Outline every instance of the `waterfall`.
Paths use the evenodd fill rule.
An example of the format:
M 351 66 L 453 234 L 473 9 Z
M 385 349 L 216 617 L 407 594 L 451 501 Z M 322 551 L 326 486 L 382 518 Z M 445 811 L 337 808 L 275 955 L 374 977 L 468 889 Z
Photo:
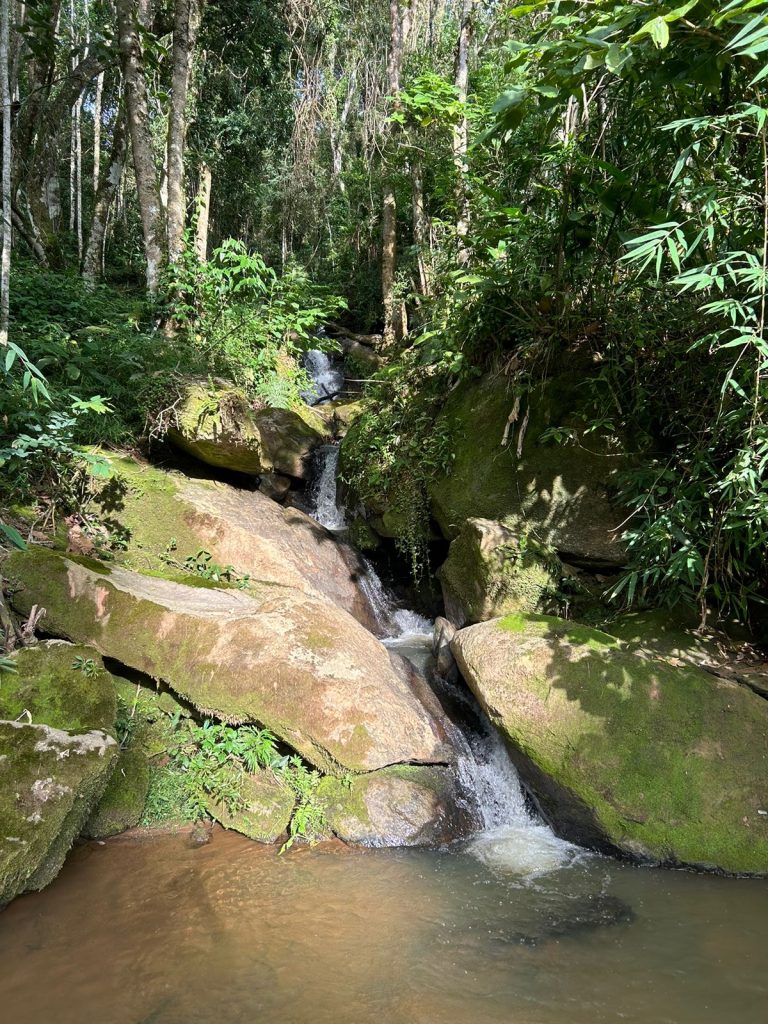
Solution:
M 310 490 L 312 502 L 311 513 L 312 517 L 323 526 L 332 531 L 340 531 L 346 527 L 345 510 L 337 504 L 337 484 L 336 480 L 339 454 L 339 446 L 334 444 L 321 445 L 317 452 L 317 469 Z
M 467 688 L 434 679 L 436 688 L 443 687 L 445 702 L 456 711 L 453 740 L 458 753 L 456 769 L 459 785 L 472 815 L 480 824 L 481 830 L 467 845 L 467 852 L 494 869 L 525 877 L 533 877 L 571 863 L 581 852 L 578 848 L 558 838 L 528 806 L 518 775 L 501 738 Z M 364 570 L 358 584 L 368 600 L 383 634 L 384 645 L 404 656 L 428 675 L 431 670 L 433 622 L 414 611 L 400 607 L 369 561 L 363 558 Z M 315 474 L 310 489 L 311 504 L 310 513 L 321 525 L 334 532 L 346 529 L 345 509 L 338 504 L 337 490 L 338 444 L 326 444 L 318 449 Z M 314 405 L 343 387 L 343 374 L 334 369 L 326 353 L 308 352 L 305 364 L 316 386 L 307 402 Z
M 310 350 L 305 354 L 304 365 L 313 383 L 313 389 L 302 393 L 302 398 L 308 405 L 313 406 L 337 397 L 344 389 L 345 378 L 343 370 L 334 365 L 332 358 L 326 353 L 318 350 Z

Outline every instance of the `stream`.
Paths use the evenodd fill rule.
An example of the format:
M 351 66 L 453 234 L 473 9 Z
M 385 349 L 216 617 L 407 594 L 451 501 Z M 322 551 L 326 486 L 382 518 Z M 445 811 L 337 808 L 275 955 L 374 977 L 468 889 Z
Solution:
M 768 939 L 768 885 L 763 882 L 639 868 L 598 856 L 559 839 L 530 807 L 503 744 L 464 686 L 435 681 L 440 698 L 461 726 L 457 729 L 458 775 L 480 829 L 473 837 L 440 849 L 349 849 L 336 841 L 279 852 L 216 827 L 207 845 L 195 845 L 190 835 L 133 835 L 78 845 L 49 889 L 17 899 L 0 916 L 0 987 L 4 1020 L 18 1024 L 78 1024 L 95 1018 L 111 1024 L 251 1024 L 275 1019 L 284 1024 L 665 1024 L 764 1024 L 768 1002 L 764 954 Z M 430 657 L 432 623 L 417 612 L 401 607 L 368 561 L 362 586 L 376 615 L 386 645 L 425 669 Z M 311 494 L 313 517 L 329 530 L 341 534 L 347 520 L 336 493 L 337 445 L 321 448 Z M 314 402 L 340 386 L 337 371 L 326 358 L 313 361 Z

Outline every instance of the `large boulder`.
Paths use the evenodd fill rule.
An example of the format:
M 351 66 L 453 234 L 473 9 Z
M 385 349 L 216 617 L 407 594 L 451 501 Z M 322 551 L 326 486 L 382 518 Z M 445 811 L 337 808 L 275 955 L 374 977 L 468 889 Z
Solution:
M 384 646 L 348 614 L 329 603 L 289 587 L 253 583 L 248 594 L 235 589 L 219 589 L 200 579 L 195 587 L 176 580 L 141 574 L 37 547 L 10 556 L 4 572 L 20 588 L 13 596 L 15 607 L 23 613 L 36 603 L 47 608 L 46 629 L 56 635 L 91 644 L 104 654 L 164 682 L 203 713 L 235 723 L 256 722 L 267 727 L 306 758 L 329 773 L 363 772 L 398 763 L 443 763 L 452 758 L 443 723 L 425 707 L 406 674 L 395 669 Z
M 19 650 L 13 655 L 14 672 L 0 675 L 0 719 L 46 725 L 75 733 L 84 733 L 95 729 L 114 735 L 117 704 L 115 680 L 104 668 L 100 654 L 94 648 L 57 641 L 51 641 Z
M 102 839 L 119 834 L 139 824 L 143 813 L 150 785 L 150 765 L 142 749 L 135 747 L 121 751 L 118 761 L 103 795 L 84 828 L 84 835 L 96 839 Z
M 537 611 L 547 597 L 557 591 L 562 570 L 557 558 L 532 541 L 522 537 L 501 522 L 471 517 L 463 526 L 457 538 L 451 543 L 448 558 L 438 571 L 448 618 L 458 626 L 482 621 L 517 611 Z
M 114 766 L 118 748 L 114 738 L 99 730 L 76 733 L 39 724 L 0 721 L 0 907 L 22 892 L 41 889 L 57 875 L 72 844 L 104 790 Z
M 170 560 L 182 566 L 187 558 L 204 549 L 221 566 L 232 565 L 239 574 L 248 574 L 254 581 L 292 587 L 308 594 L 326 597 L 375 631 L 376 619 L 369 602 L 357 583 L 366 574 L 365 564 L 352 547 L 332 538 L 326 530 L 302 511 L 281 507 L 262 493 L 247 491 L 209 480 L 195 480 L 110 451 L 108 455 L 115 477 L 95 498 L 118 546 L 115 558 L 132 569 L 166 571 Z
M 612 506 L 607 492 L 613 475 L 621 461 L 597 432 L 588 435 L 581 443 L 557 444 L 541 440 L 548 427 L 572 428 L 580 441 L 578 422 L 572 411 L 579 408 L 578 381 L 583 374 L 576 372 L 547 382 L 529 392 L 504 444 L 505 431 L 516 400 L 503 376 L 489 376 L 454 391 L 440 416 L 436 427 L 450 432 L 454 456 L 448 472 L 436 478 L 430 487 L 432 512 L 446 539 L 456 538 L 468 518 L 502 520 L 519 535 L 528 535 L 570 559 L 598 565 L 622 564 L 625 556 L 614 531 L 623 518 Z M 526 413 L 528 419 L 519 456 L 519 434 Z
M 652 863 L 690 866 L 739 874 L 768 874 L 768 703 L 747 688 L 689 667 L 678 667 L 633 653 L 608 634 L 547 616 L 512 615 L 459 630 L 451 645 L 461 671 L 489 716 L 508 741 L 522 777 L 558 833 L 571 840 Z
M 207 464 L 218 468 L 253 475 L 276 472 L 298 478 L 306 477 L 310 470 L 309 456 L 312 450 L 327 439 L 327 433 L 322 420 L 309 409 L 255 408 L 238 388 L 225 382 L 210 383 L 201 381 L 188 383 L 167 432 L 168 439 L 181 450 Z
M 327 824 L 335 834 L 345 842 L 368 846 L 415 846 L 447 843 L 467 833 L 471 819 L 460 807 L 454 774 L 447 768 L 404 765 L 392 767 L 350 779 L 325 778 L 318 784 L 318 799 L 323 807 Z

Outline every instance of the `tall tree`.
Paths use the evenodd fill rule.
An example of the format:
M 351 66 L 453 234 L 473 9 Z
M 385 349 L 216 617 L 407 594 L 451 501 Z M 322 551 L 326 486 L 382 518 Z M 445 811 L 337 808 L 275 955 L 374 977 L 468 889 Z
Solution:
M 453 127 L 453 156 L 456 173 L 456 230 L 458 257 L 460 263 L 465 263 L 469 256 L 467 243 L 470 221 L 470 210 L 467 177 L 468 122 L 466 112 L 469 66 L 469 51 L 473 28 L 473 19 L 475 0 L 463 0 L 462 4 L 458 38 L 456 50 L 454 83 L 462 110 Z
M 0 346 L 7 347 L 8 341 L 11 255 L 12 229 L 11 208 L 11 119 L 12 115 L 9 70 L 9 48 L 10 42 L 11 0 L 0 0 L 0 95 L 2 102 L 2 248 L 0 258 Z
M 401 305 L 396 301 L 395 286 L 397 263 L 397 201 L 392 175 L 385 170 L 383 192 L 381 230 L 381 281 L 384 312 L 384 345 L 388 347 L 400 340 L 405 332 Z M 396 106 L 400 88 L 400 79 L 403 57 L 403 24 L 400 0 L 390 0 L 390 33 L 387 69 L 388 98 L 392 106 Z
M 167 220 L 169 261 L 174 262 L 180 257 L 186 216 L 186 202 L 184 172 L 184 161 L 187 126 L 187 108 L 191 70 L 200 14 L 200 0 L 176 0 L 175 7 L 173 35 L 171 99 L 168 127 L 167 152 Z
M 125 111 L 125 101 L 119 105 L 115 121 L 109 165 L 107 172 L 96 193 L 92 222 L 87 246 L 83 260 L 82 277 L 91 289 L 102 275 L 104 246 L 108 219 L 118 192 L 123 173 L 128 143 L 128 135 Z
M 141 18 L 145 25 L 148 18 L 149 6 L 146 0 L 116 0 L 117 24 L 126 103 L 126 108 L 146 260 L 146 281 L 149 294 L 155 296 L 158 290 L 160 273 L 165 254 L 165 220 L 151 134 L 148 92 L 139 27 Z

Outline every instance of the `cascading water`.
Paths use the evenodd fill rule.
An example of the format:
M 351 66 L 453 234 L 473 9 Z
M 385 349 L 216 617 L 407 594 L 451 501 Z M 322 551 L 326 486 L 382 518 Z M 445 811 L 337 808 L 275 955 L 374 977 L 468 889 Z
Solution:
M 457 772 L 461 789 L 467 796 L 470 810 L 481 825 L 481 830 L 467 845 L 468 852 L 491 867 L 526 877 L 534 877 L 569 863 L 582 851 L 559 838 L 528 808 L 518 775 L 499 735 L 466 689 L 445 683 L 447 701 L 459 709 L 457 717 L 462 724 L 454 729 L 454 744 L 458 751 Z M 400 607 L 369 561 L 364 559 L 365 571 L 359 582 L 384 635 L 383 643 L 404 656 L 425 672 L 430 671 L 433 622 L 415 611 Z M 345 509 L 338 504 L 337 489 L 338 445 L 328 444 L 318 449 L 317 469 L 311 490 L 312 502 L 310 513 L 321 525 L 334 532 L 344 531 L 346 524 Z M 315 383 L 314 400 L 327 391 L 343 389 L 343 374 L 340 382 L 325 353 L 309 352 L 306 359 L 306 366 Z
M 309 350 L 304 357 L 304 366 L 312 380 L 313 384 L 312 390 L 301 393 L 303 400 L 309 405 L 313 406 L 336 398 L 344 389 L 345 378 L 343 370 L 338 367 L 328 353 L 317 350 Z

